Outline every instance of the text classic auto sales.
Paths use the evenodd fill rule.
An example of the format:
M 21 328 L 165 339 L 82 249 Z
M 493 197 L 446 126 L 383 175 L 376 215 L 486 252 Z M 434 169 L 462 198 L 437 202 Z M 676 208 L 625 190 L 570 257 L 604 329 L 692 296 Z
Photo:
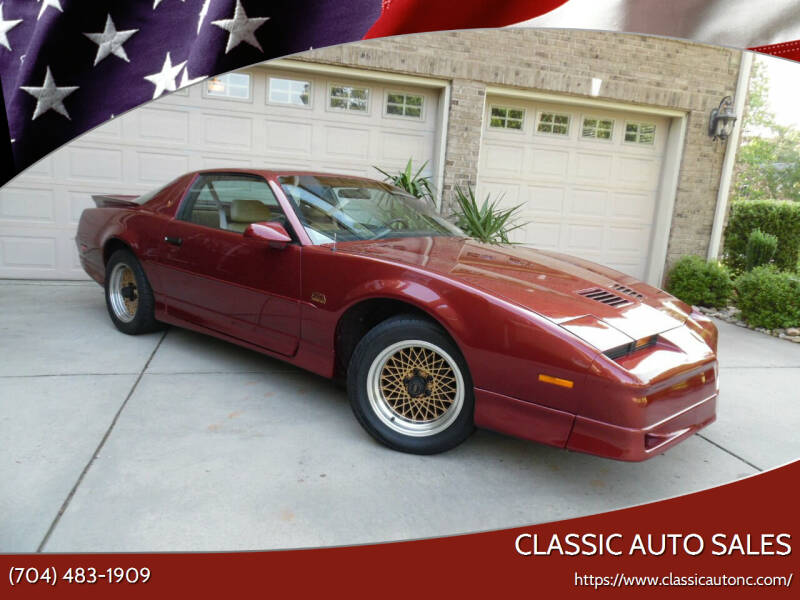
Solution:
M 635 534 L 628 542 L 622 534 L 570 533 L 564 535 L 554 534 L 548 538 L 537 534 L 521 533 L 515 539 L 515 549 L 518 554 L 525 556 L 540 556 L 561 555 L 565 556 L 626 555 L 660 556 L 685 554 L 693 556 L 701 554 L 709 547 L 712 555 L 719 556 L 741 555 L 754 556 L 785 556 L 791 554 L 792 550 L 790 543 L 791 535 L 787 533 L 766 533 L 758 535 L 746 534 L 747 535 L 716 533 L 708 538 L 696 533 L 683 534 L 679 533 L 661 534 Z

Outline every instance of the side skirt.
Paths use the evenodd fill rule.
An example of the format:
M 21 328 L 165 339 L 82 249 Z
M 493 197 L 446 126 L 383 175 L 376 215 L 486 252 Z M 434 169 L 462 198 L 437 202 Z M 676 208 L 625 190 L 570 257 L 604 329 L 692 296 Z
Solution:
M 308 344 L 299 343 L 298 349 L 294 356 L 285 356 L 218 331 L 201 326 L 169 314 L 162 302 L 157 302 L 156 319 L 162 322 L 214 337 L 233 344 L 246 348 L 299 367 L 330 379 L 333 377 L 334 369 L 332 351 L 328 357 L 320 353 L 311 351 Z

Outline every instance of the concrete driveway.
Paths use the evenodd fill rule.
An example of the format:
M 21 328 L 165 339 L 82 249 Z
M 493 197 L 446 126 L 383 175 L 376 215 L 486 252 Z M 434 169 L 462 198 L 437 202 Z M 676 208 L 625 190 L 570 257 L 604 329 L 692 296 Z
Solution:
M 116 332 L 107 316 L 101 289 L 94 283 L 31 283 L 0 281 L 0 441 L 0 552 L 53 552 L 263 549 L 348 544 L 436 536 L 522 525 L 590 514 L 699 490 L 740 478 L 800 457 L 800 395 L 800 346 L 720 322 L 721 396 L 718 421 L 699 435 L 643 464 L 622 463 L 564 451 L 481 431 L 450 453 L 428 457 L 399 454 L 377 444 L 355 423 L 344 393 L 326 380 L 238 347 L 176 328 L 149 336 L 131 337 Z

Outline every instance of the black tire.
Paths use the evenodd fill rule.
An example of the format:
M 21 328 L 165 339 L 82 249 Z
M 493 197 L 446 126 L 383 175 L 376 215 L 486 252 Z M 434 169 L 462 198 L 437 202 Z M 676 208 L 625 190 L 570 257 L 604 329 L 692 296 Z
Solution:
M 106 265 L 105 282 L 105 294 L 106 304 L 110 318 L 117 329 L 122 332 L 129 335 L 136 335 L 153 332 L 162 328 L 162 324 L 155 319 L 155 302 L 153 292 L 145 273 L 141 265 L 133 253 L 127 249 L 119 249 L 113 253 Z M 115 301 L 114 297 L 115 279 L 115 268 L 123 274 L 119 277 L 132 277 L 133 281 L 128 283 L 126 293 L 131 303 L 120 307 L 119 298 Z M 135 310 L 127 309 L 135 303 Z M 134 287 L 129 287 L 132 282 Z
M 474 398 L 473 385 L 467 364 L 455 343 L 436 323 L 410 315 L 399 315 L 382 322 L 369 331 L 356 346 L 348 367 L 347 386 L 351 407 L 359 423 L 378 441 L 395 450 L 416 454 L 432 454 L 446 451 L 462 443 L 474 430 Z M 441 359 L 439 373 L 445 373 L 440 377 L 434 377 L 423 370 L 412 369 L 413 361 L 402 362 L 411 355 L 401 353 L 415 351 L 405 348 L 406 344 L 430 353 L 431 360 Z M 412 402 L 427 403 L 431 411 L 443 411 L 440 415 L 417 421 L 404 417 L 392 403 L 401 402 L 400 409 L 408 413 Z M 391 381 L 404 384 L 403 391 L 397 386 L 391 388 Z M 429 427 L 429 432 L 411 429 Z M 429 403 L 441 399 L 439 407 Z M 387 401 L 386 388 L 390 395 Z

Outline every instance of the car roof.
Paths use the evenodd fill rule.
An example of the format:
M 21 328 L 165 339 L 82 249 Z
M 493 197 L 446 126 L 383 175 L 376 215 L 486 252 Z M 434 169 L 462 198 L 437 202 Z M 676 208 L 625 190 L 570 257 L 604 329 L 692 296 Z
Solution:
M 229 168 L 221 167 L 219 168 L 209 168 L 195 171 L 191 173 L 198 174 L 229 173 L 239 173 L 259 175 L 268 178 L 274 178 L 280 176 L 313 176 L 317 177 L 338 178 L 369 181 L 380 181 L 375 179 L 366 177 L 341 173 L 313 171 L 307 170 L 292 170 L 288 169 L 284 170 L 270 169 L 242 168 Z

